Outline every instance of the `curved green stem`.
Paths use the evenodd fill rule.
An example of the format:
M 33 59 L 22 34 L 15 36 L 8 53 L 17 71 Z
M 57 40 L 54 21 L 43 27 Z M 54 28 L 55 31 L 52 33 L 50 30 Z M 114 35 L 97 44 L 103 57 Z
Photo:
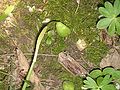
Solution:
M 47 31 L 47 27 L 43 28 L 43 29 L 38 37 L 36 44 L 35 51 L 32 63 L 28 72 L 27 77 L 26 75 L 26 80 L 29 80 L 32 73 L 33 69 L 34 66 L 36 61 L 39 48 L 39 46 L 44 36 L 46 31 Z M 25 90 L 27 86 L 27 82 L 25 81 L 23 85 L 22 90 Z

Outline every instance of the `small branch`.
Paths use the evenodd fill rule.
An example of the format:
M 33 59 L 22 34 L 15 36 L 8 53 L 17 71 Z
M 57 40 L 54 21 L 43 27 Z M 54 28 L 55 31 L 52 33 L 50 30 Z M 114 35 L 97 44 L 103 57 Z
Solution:
M 40 56 L 53 57 L 58 57 L 58 55 L 50 54 L 40 54 L 40 53 L 36 56 Z M 12 56 L 16 54 L 12 53 L 10 54 L 1 54 L 0 57 L 2 56 L 6 56 L 4 55 L 8 56 Z M 25 56 L 31 56 L 35 54 L 32 53 L 24 53 Z

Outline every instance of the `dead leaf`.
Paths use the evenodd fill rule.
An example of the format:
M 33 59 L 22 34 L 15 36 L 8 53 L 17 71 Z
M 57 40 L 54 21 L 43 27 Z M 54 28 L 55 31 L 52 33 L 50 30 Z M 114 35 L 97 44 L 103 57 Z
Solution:
M 115 68 L 116 69 L 120 69 L 120 55 L 116 49 L 112 48 L 111 50 L 110 48 L 108 55 L 107 53 L 106 57 L 103 58 L 100 63 L 100 67 L 103 68 L 109 66 L 111 66 Z
M 64 53 L 65 52 L 60 52 L 62 53 L 59 53 L 58 59 L 60 64 L 67 70 L 72 74 L 75 75 L 85 76 L 87 73 L 87 72 L 82 65 L 81 65 L 69 55 Z
M 18 61 L 19 69 L 22 70 L 23 77 L 25 77 L 26 73 L 27 74 L 29 67 L 28 61 L 27 60 L 22 51 L 18 48 L 16 49 L 16 53 Z M 43 90 L 45 89 L 41 89 L 40 86 L 40 81 L 36 74 L 33 72 L 32 73 L 30 80 L 31 82 L 35 84 L 34 89 L 35 90 Z
M 101 41 L 102 41 L 108 45 L 113 45 L 113 42 L 112 37 L 111 37 L 108 35 L 106 30 L 102 30 L 100 33 L 100 37 Z

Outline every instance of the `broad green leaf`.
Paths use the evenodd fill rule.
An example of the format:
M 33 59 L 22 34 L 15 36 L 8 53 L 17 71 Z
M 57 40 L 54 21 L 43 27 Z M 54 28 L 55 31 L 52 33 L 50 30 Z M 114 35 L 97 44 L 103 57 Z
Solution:
M 98 87 L 96 83 L 91 77 L 87 77 L 86 79 L 88 79 L 83 81 L 85 85 L 82 87 L 90 89 L 91 88 L 97 88 Z
M 117 18 L 116 23 L 116 32 L 119 36 L 120 34 L 120 23 Z
M 64 81 L 63 84 L 63 90 L 74 90 L 74 86 L 73 82 L 68 81 Z
M 97 24 L 97 28 L 100 29 L 106 29 L 109 25 L 110 24 L 112 19 L 108 18 L 102 18 L 104 19 L 100 19 Z
M 103 7 L 100 7 L 99 9 L 99 13 L 106 17 L 112 18 L 110 17 L 112 17 L 110 13 Z
M 56 29 L 59 36 L 63 37 L 67 37 L 71 32 L 69 28 L 67 26 L 60 22 L 57 22 L 56 25 Z
M 115 73 L 112 74 L 113 79 L 120 79 L 120 71 L 117 70 L 113 72 Z
M 107 11 L 112 15 L 110 16 L 115 16 L 114 9 L 114 8 L 111 3 L 107 1 L 106 3 L 105 1 L 105 7 Z
M 108 84 L 110 85 L 106 85 L 100 89 L 104 90 L 117 90 L 113 84 Z
M 8 17 L 7 16 L 6 14 L 2 14 L 1 16 L 0 14 L 0 21 L 4 20 Z
M 90 77 L 88 77 L 86 78 L 89 83 L 89 85 L 91 88 L 95 88 L 98 87 L 98 86 L 94 80 Z
M 118 17 L 116 18 L 119 23 L 120 23 L 120 17 Z
M 14 6 L 12 5 L 11 5 L 7 7 L 4 12 L 7 16 L 8 15 L 14 10 Z
M 111 74 L 115 71 L 112 67 L 108 67 L 104 69 L 103 70 L 103 75 L 109 74 L 107 75 L 113 75 Z
M 92 70 L 94 71 L 90 72 L 89 76 L 93 78 L 96 78 L 102 75 L 102 74 L 101 70 Z
M 115 0 L 114 5 L 115 12 L 116 16 L 120 14 L 120 0 Z
M 97 80 L 98 87 L 100 85 L 103 80 L 103 77 L 98 77 Z
M 115 24 L 116 20 L 112 20 L 112 21 L 109 26 L 108 30 L 108 34 L 111 36 L 114 36 L 115 34 L 115 26 L 116 22 Z
M 109 76 L 111 75 L 106 75 L 103 79 L 103 80 L 100 84 L 99 86 L 103 86 L 102 87 L 109 84 L 112 80 L 113 79 Z

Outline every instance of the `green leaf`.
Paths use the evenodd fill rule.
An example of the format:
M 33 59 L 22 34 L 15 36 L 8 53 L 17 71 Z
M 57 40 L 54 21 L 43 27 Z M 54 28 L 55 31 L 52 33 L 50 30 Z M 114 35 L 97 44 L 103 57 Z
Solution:
M 112 80 L 113 79 L 109 76 L 111 75 L 106 75 L 103 79 L 103 80 L 100 84 L 99 86 L 103 87 L 104 86 L 109 84 Z
M 59 36 L 63 37 L 67 37 L 71 32 L 69 28 L 67 26 L 60 22 L 57 22 L 56 25 L 56 29 Z
M 114 8 L 111 3 L 107 1 L 106 3 L 105 1 L 105 7 L 107 11 L 112 15 L 110 16 L 115 16 L 114 9 Z
M 108 67 L 104 69 L 103 70 L 103 75 L 108 75 L 106 74 L 111 75 L 113 75 L 111 74 L 115 71 L 112 67 Z
M 114 36 L 115 34 L 115 28 L 116 20 L 112 20 L 112 21 L 109 26 L 108 30 L 108 34 L 111 36 Z
M 98 87 L 100 85 L 103 80 L 103 77 L 98 77 L 97 80 Z
M 119 36 L 120 34 L 120 23 L 117 18 L 116 23 L 116 32 Z
M 99 20 L 97 24 L 97 28 L 100 29 L 104 29 L 108 27 L 111 22 L 112 19 L 108 18 L 104 18 L 100 20 Z
M 4 12 L 7 16 L 8 15 L 14 10 L 14 6 L 12 5 L 11 5 L 7 7 Z
M 7 16 L 6 14 L 2 14 L 0 17 L 0 21 L 4 20 L 8 17 Z
M 98 86 L 96 83 L 91 77 L 88 77 L 86 78 L 88 82 L 84 82 L 88 85 L 89 85 L 89 88 L 97 88 Z
M 102 75 L 102 74 L 101 70 L 92 70 L 94 71 L 90 72 L 89 76 L 93 78 L 96 78 Z
M 120 24 L 120 17 L 117 17 L 117 20 Z
M 120 71 L 117 70 L 113 72 L 115 73 L 112 74 L 113 79 L 120 79 Z
M 114 8 L 116 16 L 120 14 L 120 0 L 115 0 L 114 4 Z
M 91 89 L 89 85 L 83 85 L 83 87 L 81 88 L 87 89 Z
M 46 44 L 50 45 L 52 42 L 52 38 L 50 37 L 48 37 L 46 41 Z
M 99 13 L 106 17 L 112 18 L 110 17 L 112 17 L 110 13 L 103 7 L 100 7 L 99 9 Z
M 117 90 L 113 84 L 108 84 L 110 85 L 106 85 L 100 89 L 104 90 Z
M 83 82 L 87 85 L 89 85 L 89 81 L 85 80 Z
M 63 90 L 74 90 L 74 86 L 73 82 L 68 81 L 64 81 L 63 84 Z
M 7 7 L 2 15 L 0 15 L 0 21 L 5 20 L 10 13 L 14 10 L 14 6 L 12 5 L 11 5 Z

